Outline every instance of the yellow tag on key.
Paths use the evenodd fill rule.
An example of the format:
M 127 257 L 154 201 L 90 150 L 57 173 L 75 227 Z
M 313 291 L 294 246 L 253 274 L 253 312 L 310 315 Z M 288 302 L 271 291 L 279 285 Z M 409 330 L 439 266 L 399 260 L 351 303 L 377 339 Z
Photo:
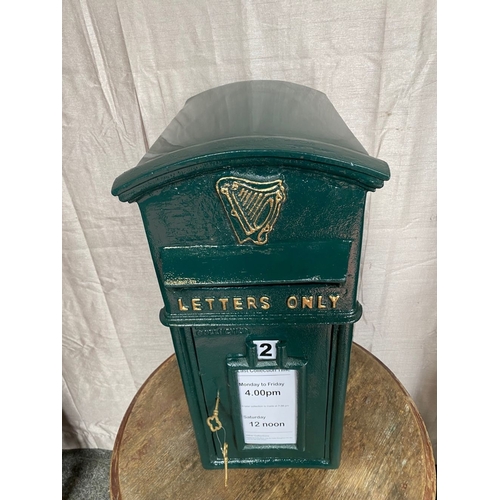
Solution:
M 224 460 L 225 478 L 225 487 L 229 486 L 228 485 L 228 445 L 225 441 L 224 443 L 222 451 L 222 452 Z

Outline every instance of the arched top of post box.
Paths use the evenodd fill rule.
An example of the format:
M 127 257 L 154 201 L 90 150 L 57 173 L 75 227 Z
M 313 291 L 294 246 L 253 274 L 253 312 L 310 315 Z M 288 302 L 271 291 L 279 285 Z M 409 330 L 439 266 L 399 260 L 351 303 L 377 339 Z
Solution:
M 190 98 L 136 167 L 116 178 L 111 194 L 117 195 L 123 201 L 133 202 L 160 186 L 219 167 L 221 161 L 255 158 L 269 158 L 302 161 L 305 168 L 313 168 L 329 174 L 338 176 L 372 191 L 383 186 L 390 175 L 388 164 L 370 156 L 349 129 L 325 94 L 305 86 L 279 81 L 249 81 L 234 83 L 208 90 Z

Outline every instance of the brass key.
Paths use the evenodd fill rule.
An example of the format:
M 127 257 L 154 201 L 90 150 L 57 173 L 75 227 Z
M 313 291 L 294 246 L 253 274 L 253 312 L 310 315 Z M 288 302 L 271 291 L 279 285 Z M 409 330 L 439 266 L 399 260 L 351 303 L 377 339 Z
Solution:
M 219 392 L 218 390 L 217 395 L 215 407 L 213 413 L 213 415 L 208 417 L 206 421 L 209 427 L 212 432 L 216 432 L 222 428 L 222 424 L 219 418 L 218 417 L 218 410 L 220 398 L 219 396 Z M 216 423 L 214 425 L 212 421 Z
M 214 410 L 212 415 L 206 419 L 207 424 L 212 432 L 215 433 L 217 440 L 219 443 L 222 454 L 224 460 L 225 482 L 225 487 L 229 486 L 228 485 L 228 445 L 225 439 L 226 435 L 226 432 L 218 416 L 218 412 L 219 404 L 220 400 L 219 391 L 218 391 Z M 219 438 L 218 432 L 221 428 L 224 432 L 224 444 L 222 445 Z

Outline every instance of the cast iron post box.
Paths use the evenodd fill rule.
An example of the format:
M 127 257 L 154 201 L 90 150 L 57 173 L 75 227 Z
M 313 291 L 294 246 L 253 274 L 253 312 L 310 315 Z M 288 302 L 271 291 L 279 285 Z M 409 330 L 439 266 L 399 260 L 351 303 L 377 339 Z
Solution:
M 356 301 L 366 193 L 381 187 L 389 177 L 388 164 L 367 154 L 324 94 L 304 86 L 278 81 L 251 81 L 226 85 L 192 96 L 138 165 L 117 178 L 111 192 L 124 202 L 138 202 L 164 304 L 160 314 L 161 322 L 170 328 L 203 466 L 213 468 L 232 467 L 299 467 L 338 468 L 340 461 L 343 418 L 353 325 L 361 316 L 361 305 Z

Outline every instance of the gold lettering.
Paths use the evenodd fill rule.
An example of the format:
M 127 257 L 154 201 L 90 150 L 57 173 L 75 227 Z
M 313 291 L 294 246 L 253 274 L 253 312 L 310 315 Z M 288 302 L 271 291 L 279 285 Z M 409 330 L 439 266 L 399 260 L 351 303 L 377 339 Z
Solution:
M 221 302 L 222 306 L 222 310 L 226 311 L 227 310 L 227 306 L 229 299 L 227 298 L 220 298 L 219 301 Z
M 312 309 L 313 305 L 313 296 L 307 297 L 302 296 L 302 308 L 308 307 L 308 308 Z
M 326 309 L 326 306 L 322 301 L 323 298 L 322 295 L 319 295 L 317 299 L 317 308 L 320 309 Z
M 233 305 L 235 310 L 243 310 L 243 306 L 242 299 L 238 297 L 233 297 Z
M 287 300 L 287 304 L 288 308 L 293 309 L 295 309 L 298 305 L 298 300 L 296 296 L 290 296 Z
M 329 298 L 332 304 L 332 308 L 336 308 L 336 306 L 337 302 L 340 297 L 339 295 L 334 296 L 330 295 L 329 294 Z
M 252 308 L 257 309 L 256 300 L 254 297 L 249 296 L 248 298 L 247 296 L 247 307 L 248 309 Z
M 184 305 L 181 298 L 179 298 L 178 301 L 178 306 L 180 311 L 187 311 L 188 309 L 188 307 Z
M 205 300 L 209 305 L 209 309 L 212 310 L 213 310 L 213 303 L 215 299 L 211 298 L 206 298 Z
M 261 304 L 261 308 L 265 310 L 269 309 L 271 306 L 269 302 L 270 298 L 265 296 L 259 298 L 259 300 Z
M 202 309 L 201 305 L 200 300 L 199 298 L 193 298 L 191 301 L 191 303 L 193 311 L 201 311 Z

